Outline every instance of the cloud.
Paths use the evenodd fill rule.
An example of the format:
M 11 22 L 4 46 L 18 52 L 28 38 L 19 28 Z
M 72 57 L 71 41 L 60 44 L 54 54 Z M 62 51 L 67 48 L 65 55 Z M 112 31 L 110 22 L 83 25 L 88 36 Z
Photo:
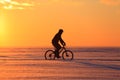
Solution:
M 31 7 L 35 5 L 32 3 L 24 2 L 20 2 L 13 0 L 15 1 L 11 0 L 0 0 L 0 7 L 4 9 L 20 9 L 21 10 L 26 8 L 30 8 Z
M 17 9 L 22 10 L 23 9 L 32 8 L 36 6 L 47 5 L 59 4 L 70 5 L 78 6 L 79 5 L 83 5 L 82 1 L 78 0 L 0 0 L 0 10 L 1 8 L 10 10 Z
M 34 0 L 35 3 L 39 3 L 37 4 L 38 6 L 43 5 L 50 5 L 53 4 L 51 5 L 55 4 L 59 4 L 72 5 L 82 5 L 84 3 L 80 0 Z M 38 5 L 39 4 L 41 5 Z
M 100 2 L 106 5 L 112 6 L 116 6 L 120 5 L 120 0 L 100 0 Z

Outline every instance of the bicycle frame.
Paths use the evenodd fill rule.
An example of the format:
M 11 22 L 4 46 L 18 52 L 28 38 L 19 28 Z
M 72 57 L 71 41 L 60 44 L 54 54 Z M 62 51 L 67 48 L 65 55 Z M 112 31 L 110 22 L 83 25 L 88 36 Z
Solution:
M 59 53 L 63 53 L 61 52 L 66 51 L 66 48 L 64 46 L 60 48 L 62 49 L 59 50 Z

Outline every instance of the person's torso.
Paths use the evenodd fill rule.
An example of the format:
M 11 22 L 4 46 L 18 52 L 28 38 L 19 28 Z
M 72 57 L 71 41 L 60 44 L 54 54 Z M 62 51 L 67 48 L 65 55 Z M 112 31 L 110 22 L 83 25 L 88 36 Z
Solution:
M 52 40 L 52 42 L 58 43 L 61 38 L 61 35 L 57 33 Z

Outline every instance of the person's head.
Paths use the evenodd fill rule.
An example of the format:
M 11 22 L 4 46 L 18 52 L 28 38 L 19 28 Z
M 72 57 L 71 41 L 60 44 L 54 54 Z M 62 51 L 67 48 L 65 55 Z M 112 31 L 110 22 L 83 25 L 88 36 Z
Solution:
M 63 34 L 61 33 L 63 33 L 63 29 L 59 29 L 59 33 Z

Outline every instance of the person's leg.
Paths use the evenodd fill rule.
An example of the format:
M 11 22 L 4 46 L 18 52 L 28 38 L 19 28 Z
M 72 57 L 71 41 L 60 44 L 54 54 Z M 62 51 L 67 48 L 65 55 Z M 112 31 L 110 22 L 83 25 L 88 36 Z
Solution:
M 58 43 L 56 46 L 56 57 L 59 58 L 60 58 L 59 53 L 60 55 L 59 51 L 61 48 L 61 47 Z
M 61 46 L 57 43 L 52 43 L 55 48 L 55 56 L 59 58 L 59 51 L 61 48 Z

